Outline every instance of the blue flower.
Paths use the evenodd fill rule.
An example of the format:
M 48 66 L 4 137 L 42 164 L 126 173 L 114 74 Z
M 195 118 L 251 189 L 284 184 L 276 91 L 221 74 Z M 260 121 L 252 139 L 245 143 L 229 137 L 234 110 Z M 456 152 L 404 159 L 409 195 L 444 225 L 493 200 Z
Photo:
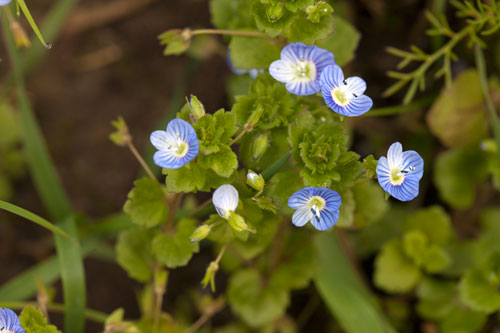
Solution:
M 319 230 L 326 230 L 334 226 L 339 217 L 339 209 L 341 205 L 341 198 L 338 193 L 328 188 L 324 188 L 306 187 L 294 193 L 288 200 L 288 206 L 297 211 L 293 214 L 292 223 L 298 227 L 304 226 L 307 222 L 311 222 L 314 227 Z
M 9 4 L 12 0 L 0 0 L 0 6 L 5 6 Z M 1 329 L 0 331 L 1 333 Z
M 419 182 L 423 175 L 424 162 L 421 156 L 415 151 L 407 151 L 403 152 L 401 143 L 395 142 L 390 147 L 388 151 L 387 157 L 380 157 L 376 170 L 380 186 L 390 195 L 401 201 L 408 201 L 413 199 L 419 194 Z
M 162 168 L 171 169 L 176 169 L 181 167 L 192 160 L 197 156 L 199 149 L 199 143 L 194 128 L 187 122 L 181 119 L 172 119 L 168 125 L 166 131 L 154 131 L 151 135 L 150 140 L 154 147 L 158 149 L 159 151 L 155 153 L 153 158 L 155 163 Z
M 212 201 L 219 215 L 225 219 L 229 219 L 232 213 L 234 213 L 238 205 L 239 201 L 239 196 L 238 192 L 235 187 L 229 184 L 225 184 L 218 187 L 213 194 Z
M 309 46 L 298 42 L 289 45 L 282 49 L 281 54 L 281 59 L 273 62 L 269 68 L 269 73 L 277 80 L 286 84 L 286 89 L 292 93 L 298 95 L 309 95 L 317 93 L 321 90 L 319 79 L 321 74 L 325 67 L 335 63 L 333 53 L 315 46 Z
M 373 104 L 371 98 L 363 94 L 366 89 L 366 84 L 364 80 L 358 77 L 352 77 L 345 79 L 342 69 L 336 64 L 326 67 L 321 74 L 320 81 L 323 98 L 328 106 L 337 113 L 346 116 L 358 116 L 363 114 L 370 110 Z
M 25 333 L 25 331 L 21 326 L 20 321 L 18 317 L 15 312 L 7 308 L 4 309 L 0 308 L 0 332 L 3 333 Z

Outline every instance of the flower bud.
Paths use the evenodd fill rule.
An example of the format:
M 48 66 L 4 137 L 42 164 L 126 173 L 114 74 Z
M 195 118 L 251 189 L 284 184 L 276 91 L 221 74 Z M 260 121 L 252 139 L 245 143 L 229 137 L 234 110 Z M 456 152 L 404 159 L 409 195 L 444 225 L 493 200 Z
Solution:
M 259 105 L 256 110 L 253 111 L 248 120 L 244 127 L 246 127 L 250 130 L 257 124 L 264 111 L 264 108 L 260 105 Z
M 268 135 L 266 134 L 260 134 L 254 138 L 252 143 L 251 144 L 251 151 L 252 157 L 256 160 L 262 156 L 266 151 L 268 147 L 269 143 Z
M 191 113 L 196 120 L 197 120 L 204 116 L 205 114 L 205 109 L 203 105 L 196 96 L 192 95 L 191 94 L 190 105 L 191 109 Z
M 266 10 L 267 18 L 268 16 L 269 21 L 273 22 L 277 20 L 282 17 L 284 9 L 282 3 L 277 3 L 279 4 L 269 6 Z
M 257 174 L 251 170 L 249 170 L 247 174 L 247 184 L 259 192 L 263 190 L 265 183 L 265 181 L 261 174 Z
M 199 227 L 191 234 L 190 238 L 191 242 L 201 241 L 202 240 L 206 238 L 209 234 L 211 230 L 211 228 L 209 225 L 205 225 L 205 224 Z
M 216 261 L 212 261 L 209 265 L 205 273 L 205 275 L 201 283 L 202 284 L 204 288 L 210 283 L 212 291 L 214 292 L 215 290 L 215 275 L 218 270 L 219 267 L 217 262 Z

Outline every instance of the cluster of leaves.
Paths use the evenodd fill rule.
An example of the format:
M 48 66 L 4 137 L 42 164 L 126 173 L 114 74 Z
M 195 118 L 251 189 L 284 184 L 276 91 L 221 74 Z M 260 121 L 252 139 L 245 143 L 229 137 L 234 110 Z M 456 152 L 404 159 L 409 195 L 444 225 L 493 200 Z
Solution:
M 26 333 L 62 333 L 56 326 L 48 324 L 47 320 L 40 309 L 34 307 L 28 304 L 22 311 L 19 318 L 21 325 Z

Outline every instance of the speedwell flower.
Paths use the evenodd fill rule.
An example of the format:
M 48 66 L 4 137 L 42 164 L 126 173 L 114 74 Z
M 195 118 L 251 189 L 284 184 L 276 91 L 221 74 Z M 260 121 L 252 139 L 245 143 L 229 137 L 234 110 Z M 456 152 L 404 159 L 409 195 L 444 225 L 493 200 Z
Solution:
M 341 198 L 338 193 L 328 188 L 306 187 L 294 193 L 288 200 L 288 206 L 297 211 L 293 214 L 292 223 L 298 227 L 304 226 L 307 222 L 311 222 L 314 227 L 319 230 L 327 230 L 335 225 L 339 217 L 339 211 L 341 204 Z
M 342 69 L 338 65 L 334 64 L 329 66 L 322 71 L 320 78 L 321 90 L 324 99 L 326 103 L 332 110 L 341 115 L 348 116 L 358 116 L 363 114 L 370 110 L 373 104 L 372 99 L 364 94 L 366 87 L 366 82 L 359 77 L 352 77 L 345 79 Z
M 0 0 L 0 6 L 5 6 L 9 4 L 12 0 Z M 1 329 L 0 332 L 2 332 Z
M 281 54 L 281 59 L 273 62 L 269 68 L 269 73 L 277 80 L 286 84 L 286 89 L 292 93 L 298 95 L 309 95 L 317 93 L 321 90 L 319 79 L 321 74 L 325 67 L 335 63 L 333 53 L 315 46 L 309 46 L 298 42 L 289 45 L 282 49 Z
M 238 205 L 239 200 L 239 196 L 238 192 L 235 187 L 229 184 L 225 184 L 217 188 L 213 194 L 212 201 L 219 215 L 227 220 L 231 215 L 231 213 L 234 213 Z
M 403 152 L 401 143 L 395 142 L 390 147 L 386 157 L 380 157 L 376 170 L 380 186 L 390 195 L 401 201 L 408 201 L 413 199 L 418 195 L 419 189 L 419 182 L 423 175 L 424 162 L 421 156 L 415 151 L 407 151 Z
M 187 122 L 181 119 L 172 119 L 168 125 L 166 131 L 157 130 L 152 133 L 150 139 L 151 142 L 159 151 L 154 154 L 154 163 L 161 167 L 168 169 L 178 169 L 195 158 L 199 150 L 199 143 L 194 128 Z
M 4 309 L 0 308 L 0 333 L 25 333 L 25 331 L 21 326 L 20 321 L 18 317 L 15 312 L 7 308 Z

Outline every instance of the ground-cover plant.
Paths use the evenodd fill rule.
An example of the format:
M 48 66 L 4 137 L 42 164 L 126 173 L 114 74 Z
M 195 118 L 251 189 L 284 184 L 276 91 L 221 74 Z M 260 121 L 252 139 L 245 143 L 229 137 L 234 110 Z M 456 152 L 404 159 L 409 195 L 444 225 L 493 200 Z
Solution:
M 442 59 L 443 68 L 436 73 L 445 76 L 448 86 L 439 94 L 425 117 L 431 133 L 448 149 L 435 157 L 433 144 L 407 142 L 405 136 L 374 145 L 370 155 L 361 156 L 356 150 L 356 118 L 400 111 L 399 107 L 373 111 L 375 97 L 363 75 L 344 65 L 353 59 L 360 33 L 335 11 L 335 2 L 311 0 L 211 0 L 210 7 L 214 29 L 172 29 L 158 36 L 167 56 L 183 54 L 203 42 L 204 35 L 222 35 L 227 46 L 228 65 L 238 77 L 231 81 L 227 91 L 235 93 L 231 107 L 208 111 L 200 100 L 192 94 L 166 125 L 151 132 L 150 142 L 155 151 L 148 157 L 141 156 L 133 142 L 133 136 L 123 118 L 116 119 L 110 139 L 119 146 L 128 148 L 146 172 L 134 182 L 120 216 L 77 231 L 76 219 L 48 157 L 24 89 L 21 66 L 8 20 L 2 16 L 8 49 L 13 64 L 28 165 L 55 225 L 40 217 L 6 203 L 0 206 L 54 231 L 64 294 L 67 332 L 82 332 L 84 316 L 104 323 L 104 332 L 299 332 L 303 323 L 287 311 L 297 290 L 307 289 L 312 283 L 332 313 L 338 327 L 348 332 L 376 332 L 415 331 L 415 315 L 431 329 L 443 332 L 474 332 L 498 326 L 494 313 L 500 309 L 498 227 L 500 217 L 497 194 L 500 184 L 500 128 L 494 101 L 499 87 L 494 79 L 488 79 L 483 49 L 499 28 L 500 3 L 493 1 L 453 1 L 449 12 L 458 14 L 459 33 L 452 30 L 444 14 L 429 13 L 430 34 L 450 38 L 431 55 L 414 46 L 410 52 L 389 48 L 389 53 L 404 58 L 398 69 L 402 69 L 414 61 L 423 63 L 411 73 L 388 72 L 399 81 L 385 92 L 388 96 L 410 83 L 403 104 L 411 103 L 418 88 L 425 90 L 427 69 Z M 130 318 L 120 308 L 108 316 L 85 309 L 85 286 L 82 257 L 88 245 L 109 230 L 116 236 L 116 262 L 142 286 L 138 296 L 141 318 Z M 0 332 L 58 332 L 45 318 L 47 311 L 62 309 L 53 303 L 47 283 L 55 279 L 37 276 L 48 268 L 41 267 L 30 275 L 39 278 L 37 308 L 1 295 L 10 291 L 16 280 L 0 291 Z M 185 291 L 186 299 L 192 299 L 197 310 L 165 309 L 163 299 L 171 287 L 168 280 L 182 267 L 192 265 L 194 257 L 201 252 L 213 256 L 198 278 L 201 287 Z M 464 38 L 475 51 L 465 48 L 463 57 L 474 55 L 476 66 L 453 75 L 453 60 L 459 59 L 455 49 Z M 472 223 L 480 221 L 477 235 L 462 234 L 458 223 Z M 373 278 L 360 274 L 357 257 L 363 265 L 373 265 Z M 210 321 L 229 307 L 232 319 Z M 163 170 L 160 177 L 148 165 L 152 162 Z M 366 285 L 369 280 L 377 290 L 378 300 Z M 432 198 L 431 179 L 440 199 Z M 19 318 L 9 308 L 24 308 Z M 488 117 L 482 109 L 486 102 Z

